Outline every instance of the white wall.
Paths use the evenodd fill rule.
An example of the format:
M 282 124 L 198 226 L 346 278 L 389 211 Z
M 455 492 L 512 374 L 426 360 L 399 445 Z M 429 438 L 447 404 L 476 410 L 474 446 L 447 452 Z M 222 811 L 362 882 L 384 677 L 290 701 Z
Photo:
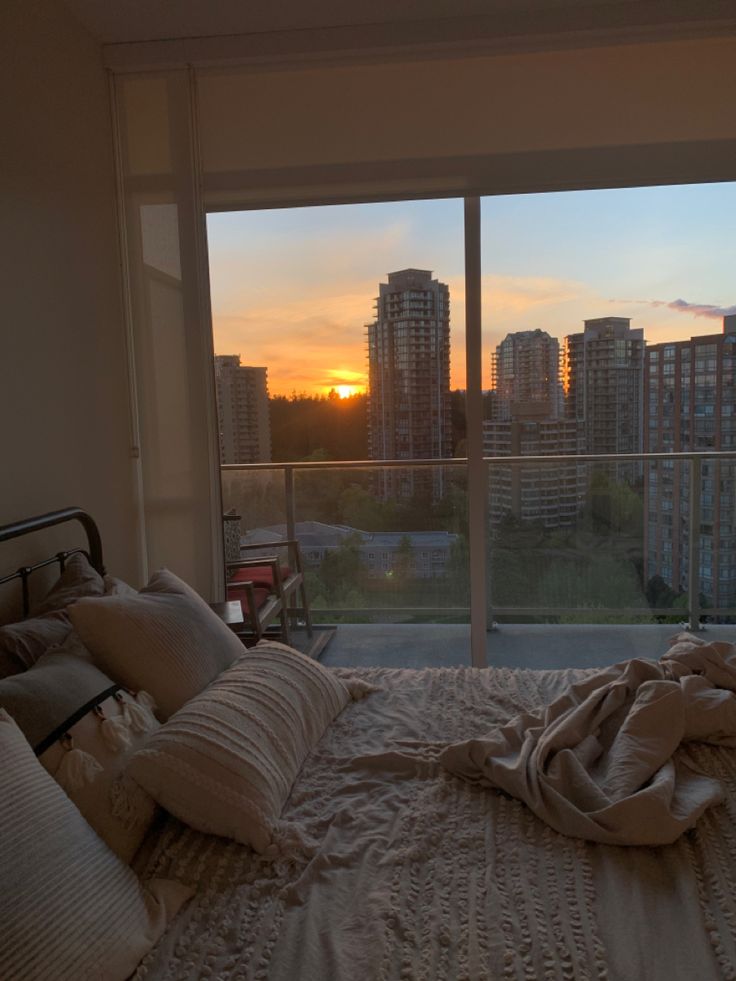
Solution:
M 0 17 L 0 104 L 0 209 L 3 233 L 0 242 L 1 309 L 0 344 L 0 524 L 74 503 L 88 510 L 100 524 L 108 569 L 135 582 L 138 565 L 133 473 L 130 447 L 126 356 L 119 281 L 112 147 L 106 76 L 97 44 L 55 0 L 4 0 Z M 29 552 L 0 544 L 0 573 L 4 573 Z M 37 558 L 43 545 L 38 541 L 31 548 Z

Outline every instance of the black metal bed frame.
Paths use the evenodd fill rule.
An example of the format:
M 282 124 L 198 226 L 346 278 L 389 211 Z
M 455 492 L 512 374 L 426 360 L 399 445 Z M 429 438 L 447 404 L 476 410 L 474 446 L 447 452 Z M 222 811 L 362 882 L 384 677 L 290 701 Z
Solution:
M 105 571 L 103 559 L 101 538 L 96 523 L 88 513 L 77 507 L 69 507 L 1 526 L 0 527 L 0 543 L 71 521 L 78 521 L 83 527 L 87 536 L 88 548 L 77 547 L 55 553 L 54 555 L 31 565 L 22 566 L 11 573 L 0 577 L 0 585 L 17 580 L 21 581 L 23 616 L 28 616 L 30 609 L 30 593 L 28 583 L 29 577 L 36 571 L 57 562 L 62 572 L 68 558 L 72 555 L 80 552 L 86 555 L 91 564 L 100 575 L 104 575 Z

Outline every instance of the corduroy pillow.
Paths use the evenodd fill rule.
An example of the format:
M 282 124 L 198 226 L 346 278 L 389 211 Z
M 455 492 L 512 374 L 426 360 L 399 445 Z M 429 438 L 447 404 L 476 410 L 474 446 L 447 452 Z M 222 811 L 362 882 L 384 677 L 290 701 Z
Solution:
M 134 874 L 102 842 L 36 758 L 24 735 L 6 712 L 0 708 L 0 828 L 0 864 L 3 874 L 0 897 L 0 966 L 3 978 L 31 981 L 78 981 L 81 977 L 125 981 L 163 933 L 167 923 L 193 891 L 175 881 L 153 880 L 144 890 Z
M 68 609 L 72 623 L 97 664 L 114 680 L 125 687 L 136 690 L 143 689 L 151 694 L 163 718 L 168 717 L 199 692 L 242 654 L 244 649 L 240 640 L 190 587 L 168 570 L 159 570 L 138 595 L 122 595 L 80 600 Z
M 234 839 L 265 853 L 277 840 L 281 812 L 304 760 L 321 738 L 326 728 L 351 700 L 350 689 L 316 661 L 282 644 L 262 642 L 242 657 L 152 735 L 146 746 L 132 757 L 127 772 L 170 813 L 200 831 Z

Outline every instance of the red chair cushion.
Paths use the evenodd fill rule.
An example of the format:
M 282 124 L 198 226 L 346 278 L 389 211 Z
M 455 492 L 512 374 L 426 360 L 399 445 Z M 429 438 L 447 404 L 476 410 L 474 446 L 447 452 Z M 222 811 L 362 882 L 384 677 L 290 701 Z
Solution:
M 230 582 L 239 582 L 252 581 L 254 586 L 270 588 L 273 587 L 273 568 L 268 565 L 245 568 L 239 568 L 235 569 L 230 577 Z M 282 580 L 286 579 L 291 573 L 289 567 L 284 565 L 280 567 Z

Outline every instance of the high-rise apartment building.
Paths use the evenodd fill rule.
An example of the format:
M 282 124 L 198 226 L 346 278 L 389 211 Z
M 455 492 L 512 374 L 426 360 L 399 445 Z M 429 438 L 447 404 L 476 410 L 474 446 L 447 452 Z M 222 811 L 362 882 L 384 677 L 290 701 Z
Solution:
M 483 429 L 484 455 L 493 457 L 516 456 L 573 456 L 585 451 L 583 425 L 574 418 L 565 418 L 563 414 L 563 394 L 560 378 L 560 342 L 540 329 L 511 333 L 498 345 L 492 357 L 492 387 L 491 420 L 485 421 Z M 584 501 L 586 475 L 584 464 L 567 463 L 507 466 L 494 463 L 489 472 L 489 515 L 492 528 L 497 526 L 510 514 L 520 520 L 539 522 L 549 529 L 573 525 Z
M 574 526 L 584 502 L 587 483 L 586 465 L 570 461 L 560 462 L 551 461 L 547 464 L 493 464 L 489 469 L 489 515 L 492 528 L 497 527 L 508 514 L 526 522 L 539 522 L 547 529 Z M 582 425 L 576 420 L 552 416 L 553 406 L 548 403 L 533 400 L 525 403 L 513 403 L 511 419 L 485 421 L 483 425 L 484 455 L 490 457 L 519 456 L 574 456 L 584 451 L 584 435 Z
M 736 315 L 724 318 L 723 333 L 692 338 L 685 341 L 653 345 L 648 348 L 645 373 L 645 449 L 649 452 L 703 452 L 736 449 Z M 689 588 L 690 497 L 691 464 L 685 460 L 648 461 L 645 473 L 645 578 L 660 576 L 675 592 Z M 712 608 L 736 607 L 736 464 L 732 461 L 702 460 L 701 481 L 699 547 L 699 590 Z
M 559 341 L 540 329 L 510 333 L 497 347 L 492 356 L 491 371 L 491 387 L 495 394 L 492 404 L 492 419 L 505 422 L 512 418 L 512 404 L 517 403 L 543 402 L 547 405 L 549 418 L 557 418 L 563 411 L 563 392 L 560 380 L 560 348 Z
M 642 329 L 632 329 L 628 318 L 606 317 L 584 321 L 584 332 L 565 337 L 564 358 L 564 380 L 566 388 L 566 409 L 568 416 L 584 423 L 587 453 L 641 453 L 643 445 L 643 384 L 645 343 Z M 631 472 L 640 472 L 640 467 L 631 467 Z
M 221 464 L 269 462 L 271 458 L 271 441 L 267 378 L 267 367 L 240 366 L 240 355 L 215 355 L 215 373 Z
M 388 283 L 379 284 L 375 321 L 367 326 L 369 374 L 369 453 L 372 460 L 401 459 L 431 459 L 452 456 L 452 436 L 450 394 L 450 303 L 448 286 L 433 278 L 430 270 L 406 269 L 388 274 Z M 441 468 L 429 470 L 403 468 L 397 471 L 384 470 L 381 479 L 381 491 L 384 496 L 408 497 L 428 493 L 436 500 L 443 492 Z

